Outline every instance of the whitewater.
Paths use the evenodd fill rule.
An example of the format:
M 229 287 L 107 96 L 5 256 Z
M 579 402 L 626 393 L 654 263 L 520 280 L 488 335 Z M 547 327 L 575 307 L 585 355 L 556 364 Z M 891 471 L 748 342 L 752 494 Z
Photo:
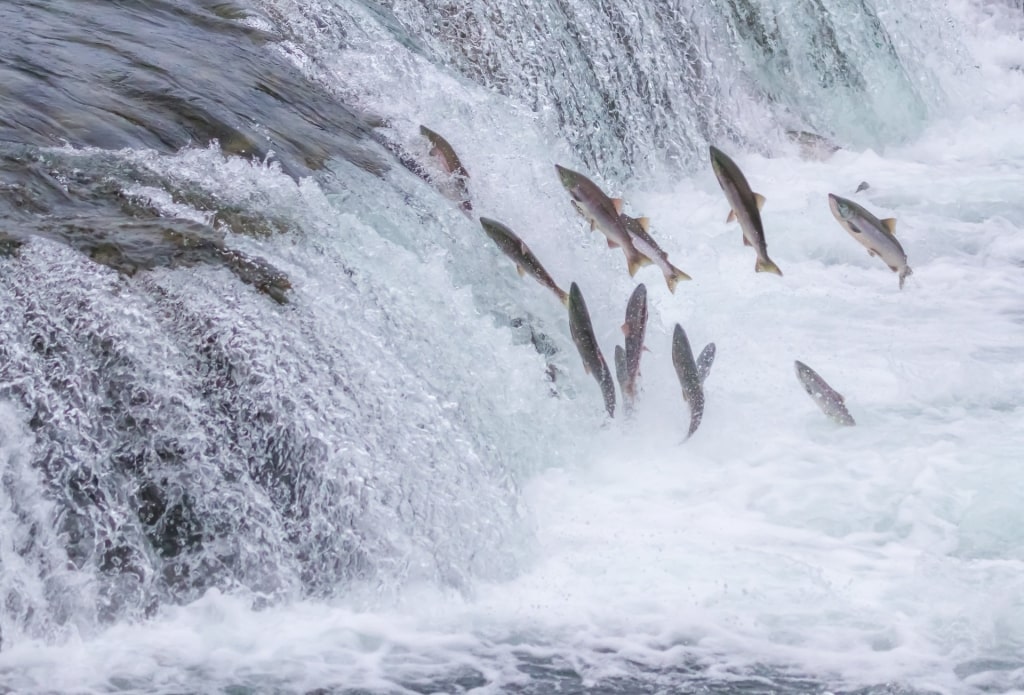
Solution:
M 78 172 L 103 171 L 123 199 L 169 218 L 212 226 L 212 207 L 260 210 L 286 233 L 225 235 L 232 249 L 269 262 L 290 278 L 288 303 L 279 305 L 220 266 L 160 267 L 125 277 L 49 237 L 35 238 L 2 263 L 0 329 L 5 361 L 0 419 L 0 587 L 3 591 L 0 689 L 22 693 L 1024 693 L 1024 239 L 1024 20 L 1019 6 L 951 1 L 947 4 L 868 3 L 897 42 L 898 70 L 869 58 L 873 45 L 838 3 L 826 3 L 867 84 L 863 90 L 806 77 L 816 66 L 793 63 L 788 103 L 763 101 L 739 86 L 758 77 L 728 60 L 726 44 L 752 45 L 722 30 L 703 68 L 737 73 L 721 89 L 663 102 L 642 124 L 621 91 L 612 118 L 583 129 L 591 103 L 544 71 L 572 52 L 551 59 L 509 4 L 491 7 L 490 25 L 468 20 L 486 47 L 507 31 L 516 55 L 492 54 L 487 75 L 473 74 L 429 12 L 463 18 L 470 4 L 267 2 L 235 22 L 285 39 L 261 45 L 377 125 L 375 131 L 426 158 L 420 123 L 445 135 L 470 173 L 473 219 L 400 165 L 381 174 L 350 153 L 315 173 L 287 171 L 271 151 L 248 160 L 204 142 L 173 150 L 60 143 L 40 149 L 43 164 L 73 187 Z M 127 427 L 159 453 L 132 468 L 205 522 L 201 552 L 183 542 L 165 565 L 132 520 L 144 487 L 98 465 L 92 495 L 112 512 L 92 518 L 97 538 L 125 538 L 124 569 L 68 531 L 66 506 L 49 485 L 58 466 L 115 457 L 102 432 Z M 475 220 L 483 214 L 519 233 L 562 288 L 579 283 L 609 365 L 631 290 L 646 283 L 650 313 L 636 412 L 610 420 L 570 338 L 565 310 L 546 288 L 516 272 Z M 693 277 L 670 295 L 655 265 L 628 276 L 625 259 L 577 216 L 554 171 L 556 162 L 587 173 L 635 216 L 643 214 L 673 263 Z M 758 274 L 706 157 L 708 140 L 731 155 L 766 202 L 762 212 L 769 253 L 785 275 Z M 850 198 L 895 226 L 913 272 L 900 292 L 896 275 L 849 237 L 828 211 L 828 193 Z M 684 442 L 690 416 L 670 356 L 675 324 L 684 326 L 695 349 L 716 343 L 701 429 Z M 795 378 L 794 359 L 807 363 L 843 395 L 857 426 L 838 427 L 820 412 Z M 622 13 L 653 76 L 666 68 L 643 2 Z M 806 158 L 783 131 L 801 126 L 830 133 L 842 148 L 825 159 Z M 93 332 L 114 346 L 98 368 L 73 336 Z M 87 382 L 93 368 L 99 382 L 64 400 L 59 382 Z M 37 359 L 31 336 L 68 334 Z M 622 73 L 613 55 L 595 51 L 596 72 Z M 252 461 L 265 462 L 288 484 L 264 484 Z M 787 36 L 785 3 L 762 3 L 781 23 L 775 38 Z M 125 423 L 128 404 L 140 404 L 147 424 Z M 38 425 L 31 399 L 48 407 L 52 425 Z

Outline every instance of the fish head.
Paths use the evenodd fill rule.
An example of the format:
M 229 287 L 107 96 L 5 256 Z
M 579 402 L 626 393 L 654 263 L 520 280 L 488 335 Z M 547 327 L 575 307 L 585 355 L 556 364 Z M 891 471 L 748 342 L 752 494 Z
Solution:
M 852 220 L 855 216 L 855 211 L 850 202 L 845 199 L 830 193 L 828 196 L 830 209 L 837 218 L 847 221 Z
M 555 167 L 562 185 L 566 188 L 576 201 L 581 201 L 578 194 L 579 186 L 579 181 L 580 175 L 576 172 L 556 164 Z
M 725 155 L 717 148 L 712 145 L 709 148 L 711 165 L 716 175 L 720 178 L 722 177 L 725 169 L 724 161 Z
M 710 146 L 710 156 L 712 168 L 719 183 L 727 198 L 733 200 L 742 196 L 741 191 L 749 186 L 739 168 L 726 154 L 714 146 Z
M 492 219 L 480 216 L 479 220 L 486 234 L 493 240 L 499 243 L 503 240 L 508 238 L 508 228 L 504 225 Z
M 794 364 L 796 373 L 800 381 L 808 393 L 812 393 L 812 387 L 809 385 L 814 382 L 813 376 L 815 373 L 806 365 L 798 360 Z
M 580 289 L 574 281 L 571 285 L 568 297 L 568 309 L 570 321 L 570 327 L 574 340 L 577 340 L 578 327 L 589 321 L 589 316 Z
M 731 180 L 733 177 L 732 171 L 737 168 L 734 163 L 724 152 L 712 145 L 709 148 L 711 165 L 719 181 L 727 180 Z

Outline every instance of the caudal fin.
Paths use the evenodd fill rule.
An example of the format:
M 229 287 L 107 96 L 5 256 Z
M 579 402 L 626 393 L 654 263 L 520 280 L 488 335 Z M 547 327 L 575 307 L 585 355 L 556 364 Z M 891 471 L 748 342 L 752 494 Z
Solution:
M 684 441 L 688 440 L 697 430 L 701 424 L 703 412 L 702 404 L 700 407 L 696 407 L 692 409 L 689 429 Z
M 907 277 L 913 274 L 912 270 L 909 266 L 905 266 L 903 270 L 899 273 L 899 287 L 902 291 L 903 288 L 906 277 Z
M 775 263 L 768 259 L 762 259 L 758 258 L 755 265 L 755 272 L 769 272 L 780 276 L 784 275 Z
M 665 275 L 665 279 L 669 290 L 673 294 L 675 291 L 676 286 L 680 280 L 692 280 L 691 276 L 684 272 L 673 266 L 670 266 L 670 273 Z

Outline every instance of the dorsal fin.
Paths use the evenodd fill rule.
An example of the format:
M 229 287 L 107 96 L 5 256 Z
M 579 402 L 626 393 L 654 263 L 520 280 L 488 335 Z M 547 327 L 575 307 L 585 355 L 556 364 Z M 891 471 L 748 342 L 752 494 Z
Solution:
M 615 210 L 616 214 L 622 214 L 623 204 L 623 200 L 620 198 L 612 198 L 611 201 Z
M 765 197 L 758 193 L 754 193 L 754 195 L 758 210 L 762 209 L 766 200 Z
M 885 227 L 892 236 L 895 236 L 896 218 L 887 218 L 879 221 Z
M 637 221 L 640 226 L 645 232 L 649 232 L 649 219 L 645 216 L 637 218 Z

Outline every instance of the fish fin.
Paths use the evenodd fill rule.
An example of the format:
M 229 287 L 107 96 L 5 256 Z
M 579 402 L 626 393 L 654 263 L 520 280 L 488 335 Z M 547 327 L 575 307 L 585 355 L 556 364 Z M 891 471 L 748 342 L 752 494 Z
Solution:
M 631 334 L 630 333 L 628 322 L 624 322 L 621 326 L 622 333 L 627 337 Z
M 604 399 L 605 407 L 609 417 L 614 418 L 615 406 L 616 404 L 615 389 L 614 383 L 611 379 L 610 374 L 605 367 L 605 374 L 599 383 L 602 393 Z
M 755 265 L 755 272 L 770 272 L 782 276 L 782 272 L 775 263 L 767 259 L 763 260 L 758 258 Z
M 736 220 L 736 215 L 734 210 L 730 209 L 730 211 L 727 217 L 726 222 L 727 224 L 732 222 Z
M 904 270 L 900 273 L 899 278 L 899 286 L 902 291 L 904 282 L 907 277 L 913 274 L 912 270 L 909 266 L 905 266 Z
M 744 234 L 742 237 L 743 244 L 748 247 L 753 246 Z
M 699 427 L 702 420 L 702 411 L 691 411 L 691 419 L 689 429 L 684 441 L 685 441 L 692 437 Z
M 672 265 L 672 273 L 666 277 L 666 281 L 669 291 L 674 294 L 676 286 L 680 280 L 693 280 L 690 276 Z
M 879 221 L 883 224 L 882 225 L 889 231 L 890 235 L 895 236 L 896 220 L 895 218 L 887 218 Z
M 590 220 L 590 232 L 594 232 L 596 228 L 596 223 L 594 220 Z
M 649 219 L 645 215 L 636 219 L 639 225 L 645 232 L 649 232 Z
M 643 254 L 639 254 L 640 258 L 641 267 L 645 267 L 654 263 L 652 259 L 647 256 Z
M 556 293 L 564 306 L 568 307 L 569 303 L 569 294 L 559 288 L 556 288 Z
M 758 210 L 762 209 L 766 200 L 764 196 L 758 193 L 754 193 L 754 196 Z
M 645 265 L 643 261 L 645 257 L 639 254 L 632 260 L 628 260 L 628 268 L 630 276 L 634 277 L 638 269 L 639 269 Z
M 619 247 L 619 244 L 612 240 L 613 239 L 608 238 L 607 240 L 607 244 L 608 248 L 614 249 Z
M 889 265 L 889 269 L 893 272 L 898 272 L 900 268 Z
M 615 210 L 616 214 L 622 215 L 623 204 L 623 200 L 620 198 L 612 198 L 611 201 Z
M 524 277 L 525 275 L 525 271 L 520 264 L 516 264 L 516 270 L 520 277 Z
M 872 249 L 868 249 L 867 251 L 869 255 L 869 256 L 873 257 L 877 255 Z

